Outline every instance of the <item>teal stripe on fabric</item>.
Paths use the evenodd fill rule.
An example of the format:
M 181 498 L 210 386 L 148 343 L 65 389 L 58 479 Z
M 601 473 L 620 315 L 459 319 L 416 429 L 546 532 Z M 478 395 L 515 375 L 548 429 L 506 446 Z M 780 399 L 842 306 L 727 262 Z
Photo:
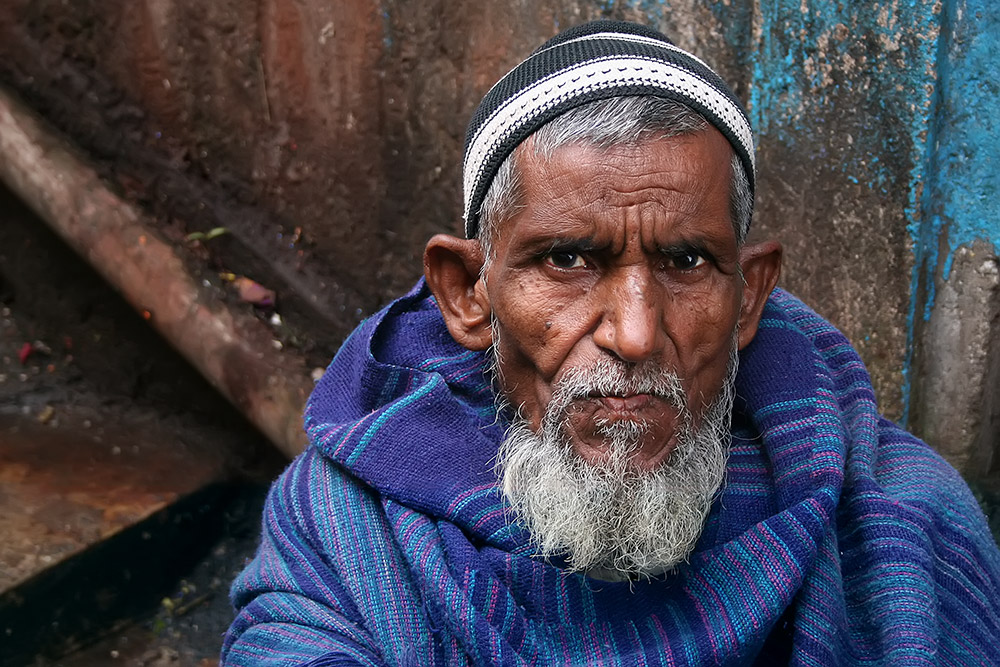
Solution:
M 440 357 L 436 359 L 428 360 L 417 366 L 423 370 L 430 371 L 439 369 L 443 367 L 455 366 L 459 366 L 464 362 L 477 357 L 481 354 L 471 350 L 457 356 Z
M 349 466 L 355 464 L 364 451 L 368 444 L 384 423 L 398 414 L 411 404 L 423 398 L 433 390 L 440 381 L 436 380 L 429 380 L 412 393 L 398 400 L 387 408 L 372 424 L 365 432 L 346 460 Z

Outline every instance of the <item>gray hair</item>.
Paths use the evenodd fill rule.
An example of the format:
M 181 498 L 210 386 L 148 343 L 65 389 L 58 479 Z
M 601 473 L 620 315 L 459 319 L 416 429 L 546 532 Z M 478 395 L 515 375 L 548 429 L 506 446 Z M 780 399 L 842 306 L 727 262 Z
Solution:
M 580 143 L 606 149 L 615 145 L 634 145 L 647 140 L 694 134 L 710 127 L 706 119 L 686 105 L 670 99 L 651 96 L 627 96 L 594 101 L 571 110 L 538 129 L 531 137 L 535 153 L 548 158 L 559 148 L 569 144 Z M 493 246 L 499 232 L 500 223 L 510 217 L 521 203 L 522 184 L 516 158 L 527 142 L 523 142 L 501 164 L 483 200 L 477 237 L 481 244 L 488 263 L 493 257 Z M 730 213 L 737 244 L 743 245 L 749 228 L 753 205 L 753 197 L 748 179 L 738 155 L 733 151 L 731 159 Z

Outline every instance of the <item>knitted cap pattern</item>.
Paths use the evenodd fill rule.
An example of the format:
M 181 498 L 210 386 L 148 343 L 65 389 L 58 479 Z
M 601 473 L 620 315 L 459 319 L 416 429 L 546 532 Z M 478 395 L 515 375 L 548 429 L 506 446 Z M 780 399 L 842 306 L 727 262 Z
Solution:
M 650 28 L 634 23 L 601 20 L 571 28 L 548 41 L 498 81 L 482 100 L 469 125 L 466 137 L 463 171 L 465 233 L 469 239 L 477 234 L 481 204 L 499 167 L 521 142 L 544 124 L 571 109 L 593 101 L 622 96 L 650 95 L 671 99 L 691 107 L 722 133 L 732 146 L 742 165 L 753 193 L 755 186 L 755 163 L 751 125 L 746 112 L 730 88 L 702 61 L 672 44 L 666 36 Z

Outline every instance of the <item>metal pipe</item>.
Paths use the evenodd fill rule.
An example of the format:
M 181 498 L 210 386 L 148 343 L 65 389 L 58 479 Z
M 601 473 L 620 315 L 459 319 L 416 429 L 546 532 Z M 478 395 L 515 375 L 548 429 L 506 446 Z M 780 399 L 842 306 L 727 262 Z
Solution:
M 287 349 L 276 349 L 270 331 L 250 313 L 229 307 L 217 292 L 218 287 L 192 276 L 178 250 L 162 239 L 155 226 L 145 214 L 110 191 L 91 167 L 74 150 L 5 89 L 0 88 L 0 178 L 135 307 L 169 342 L 286 455 L 293 456 L 304 449 L 306 441 L 301 422 L 302 409 L 313 384 L 304 359 Z

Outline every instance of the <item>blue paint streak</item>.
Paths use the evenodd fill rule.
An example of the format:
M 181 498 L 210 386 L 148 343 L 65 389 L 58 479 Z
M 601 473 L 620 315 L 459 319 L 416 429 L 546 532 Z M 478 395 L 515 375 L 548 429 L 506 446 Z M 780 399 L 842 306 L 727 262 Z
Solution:
M 945 0 L 943 11 L 937 61 L 937 89 L 934 118 L 927 136 L 926 178 L 918 216 L 913 216 L 908 228 L 914 244 L 916 259 L 911 282 L 911 306 L 907 324 L 907 354 L 904 372 L 904 423 L 909 415 L 910 371 L 915 343 L 918 311 L 926 323 L 935 309 L 935 280 L 949 280 L 955 251 L 981 240 L 990 244 L 995 254 L 1000 243 L 1000 131 L 1000 88 L 994 75 L 1000 62 L 1000 10 L 994 0 Z M 917 303 L 918 288 L 923 283 L 927 292 L 922 307 Z M 941 258 L 941 239 L 947 240 L 946 254 Z
M 394 43 L 392 21 L 390 13 L 387 4 L 383 3 L 381 13 L 383 29 L 383 46 L 387 51 L 391 49 Z
M 996 73 L 1000 63 L 1000 9 L 994 0 L 950 0 L 949 19 L 954 23 L 949 35 L 947 59 L 940 68 L 944 99 L 937 137 L 937 169 L 932 173 L 930 211 L 940 226 L 938 236 L 947 231 L 950 253 L 979 239 L 991 241 L 995 251 L 1000 238 L 1000 94 Z
M 924 158 L 914 162 L 910 175 L 910 203 L 907 209 L 908 222 L 907 227 L 913 249 L 914 259 L 911 273 L 909 303 L 906 320 L 906 345 L 902 375 L 902 399 L 903 409 L 901 425 L 906 427 L 909 422 L 913 381 L 913 360 L 915 351 L 917 318 L 921 282 L 925 279 L 922 267 L 936 264 L 937 249 L 932 230 L 936 226 L 927 222 L 926 214 L 930 187 L 926 185 L 936 170 L 933 147 L 937 142 L 937 124 L 933 119 L 938 116 L 942 100 L 941 77 L 940 68 L 945 61 L 947 18 L 951 0 L 945 0 L 940 21 L 940 35 L 936 43 L 935 66 L 935 94 L 933 98 L 924 141 Z M 933 275 L 926 285 L 925 304 L 933 303 L 934 293 Z M 924 185 L 921 196 L 917 199 L 920 185 Z M 924 320 L 928 316 L 925 309 Z M 919 132 L 919 126 L 913 128 Z

